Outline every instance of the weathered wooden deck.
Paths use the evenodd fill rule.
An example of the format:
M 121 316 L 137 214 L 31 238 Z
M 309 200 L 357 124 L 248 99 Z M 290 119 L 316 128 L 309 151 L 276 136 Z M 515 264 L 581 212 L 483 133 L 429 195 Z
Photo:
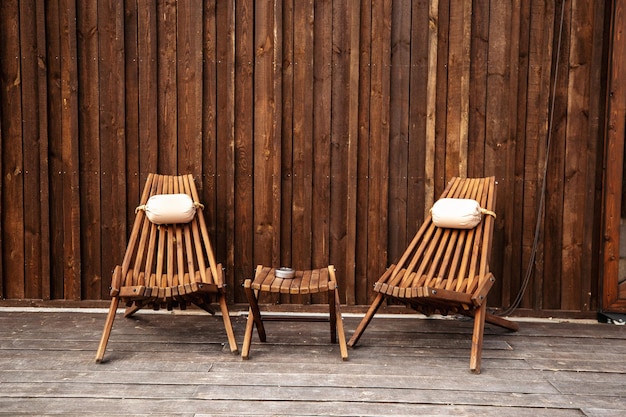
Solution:
M 468 371 L 471 322 L 465 321 L 418 319 L 413 317 L 375 318 L 347 362 L 341 361 L 337 345 L 328 344 L 328 323 L 267 322 L 268 343 L 260 345 L 255 331 L 250 360 L 245 361 L 229 352 L 221 318 L 196 314 L 138 313 L 132 320 L 117 316 L 104 364 L 94 364 L 94 357 L 105 317 L 104 312 L 0 309 L 0 416 L 38 415 L 91 416 L 218 416 L 349 415 L 382 416 L 450 415 L 483 416 L 623 416 L 626 412 L 626 328 L 610 324 L 538 321 L 521 323 L 521 331 L 515 334 L 487 325 L 481 375 L 473 375 Z M 241 343 L 246 317 L 233 317 L 237 340 Z M 359 317 L 345 317 L 348 338 L 357 325 Z

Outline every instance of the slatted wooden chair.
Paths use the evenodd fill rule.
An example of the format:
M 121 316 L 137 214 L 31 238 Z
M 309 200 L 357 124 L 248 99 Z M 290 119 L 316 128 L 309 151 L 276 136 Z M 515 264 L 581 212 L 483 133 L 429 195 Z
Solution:
M 149 174 L 143 192 L 122 264 L 115 267 L 112 279 L 111 294 L 112 298 L 104 329 L 96 356 L 96 362 L 102 361 L 120 300 L 127 305 L 125 318 L 144 308 L 160 309 L 177 307 L 184 309 L 192 303 L 212 314 L 216 313 L 210 304 L 215 301 L 219 303 L 231 351 L 238 352 L 226 302 L 226 295 L 221 264 L 216 263 L 196 187 L 192 175 L 172 176 Z M 162 197 L 181 197 L 190 203 L 192 207 L 185 207 L 190 221 L 180 223 L 176 220 L 162 218 L 157 223 L 172 222 L 168 224 L 156 224 L 151 221 L 147 204 L 151 196 Z M 152 212 L 170 210 L 176 201 L 169 200 L 168 205 Z M 179 216 L 174 212 L 173 217 Z
M 470 229 L 457 229 L 437 227 L 433 222 L 432 216 L 429 214 L 397 264 L 391 265 L 375 284 L 374 291 L 378 294 L 347 344 L 351 347 L 355 345 L 385 298 L 398 301 L 418 311 L 428 315 L 438 312 L 442 314 L 460 314 L 474 318 L 474 323 L 471 347 L 470 370 L 476 373 L 480 373 L 484 326 L 485 321 L 512 330 L 517 331 L 517 324 L 503 318 L 487 313 L 487 296 L 495 280 L 489 268 L 489 257 L 491 249 L 494 218 L 490 215 L 484 215 L 478 225 Z M 476 200 L 484 210 L 493 212 L 495 205 L 495 178 L 452 178 L 440 198 L 456 198 Z

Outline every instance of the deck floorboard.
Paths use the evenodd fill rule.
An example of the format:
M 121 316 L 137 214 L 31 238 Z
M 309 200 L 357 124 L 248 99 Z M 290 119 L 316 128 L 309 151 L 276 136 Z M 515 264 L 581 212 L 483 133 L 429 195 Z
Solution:
M 424 319 L 406 316 L 375 318 L 346 363 L 340 359 L 339 346 L 329 344 L 328 323 L 266 322 L 267 343 L 260 343 L 255 332 L 249 361 L 229 352 L 221 318 L 198 314 L 138 313 L 132 319 L 117 316 L 103 364 L 95 364 L 94 357 L 105 317 L 105 312 L 27 310 L 19 311 L 0 308 L 0 416 L 166 416 L 189 417 L 226 416 L 424 416 L 624 416 L 626 412 L 626 327 L 591 322 L 533 321 L 520 323 L 520 332 L 514 333 L 486 326 L 482 373 L 475 376 L 468 371 L 472 323 L 464 320 Z M 233 325 L 239 343 L 243 338 L 245 316 L 233 316 Z M 352 316 L 344 319 L 348 338 L 360 320 Z

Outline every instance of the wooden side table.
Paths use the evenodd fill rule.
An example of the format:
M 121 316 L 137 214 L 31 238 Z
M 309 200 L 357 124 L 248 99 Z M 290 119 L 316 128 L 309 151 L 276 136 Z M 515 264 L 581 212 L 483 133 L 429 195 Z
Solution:
M 331 343 L 339 343 L 342 360 L 348 360 L 348 355 L 343 324 L 340 309 L 340 301 L 335 274 L 335 269 L 333 265 L 319 269 L 300 271 L 295 271 L 294 278 L 281 278 L 276 276 L 276 268 L 259 265 L 256 270 L 254 280 L 248 279 L 243 283 L 250 307 L 244 338 L 242 353 L 242 359 L 248 359 L 254 325 L 262 342 L 267 341 L 262 317 L 258 303 L 261 292 L 292 294 L 311 294 L 328 292 L 329 318 L 331 337 Z

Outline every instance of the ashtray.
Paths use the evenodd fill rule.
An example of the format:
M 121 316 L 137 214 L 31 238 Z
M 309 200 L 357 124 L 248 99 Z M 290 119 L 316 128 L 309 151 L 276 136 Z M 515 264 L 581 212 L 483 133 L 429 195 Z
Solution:
M 275 275 L 277 278 L 281 278 L 286 279 L 294 278 L 295 274 L 295 270 L 291 268 L 287 267 L 283 267 L 275 269 Z

